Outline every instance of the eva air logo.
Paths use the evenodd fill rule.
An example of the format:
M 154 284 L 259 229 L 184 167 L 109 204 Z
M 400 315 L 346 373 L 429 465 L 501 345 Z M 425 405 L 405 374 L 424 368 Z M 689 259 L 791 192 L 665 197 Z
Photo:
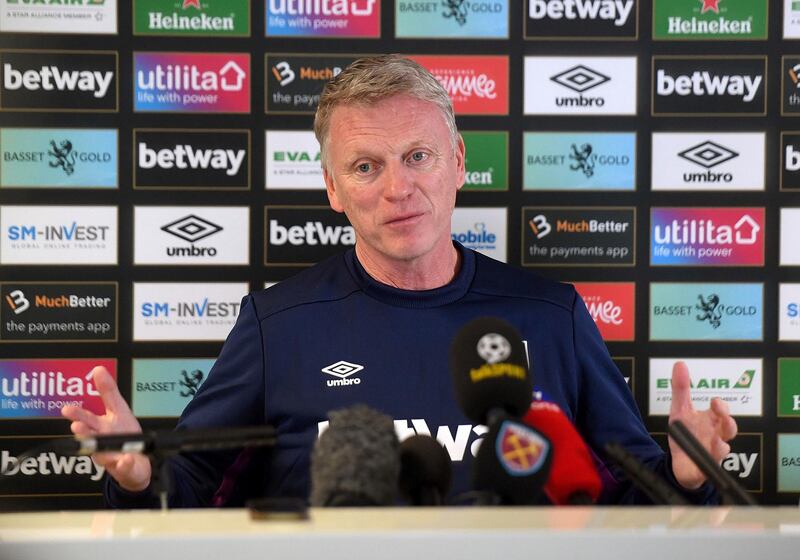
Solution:
M 733 388 L 736 389 L 749 389 L 752 383 L 755 376 L 755 370 L 750 370 L 744 371 L 735 384 Z

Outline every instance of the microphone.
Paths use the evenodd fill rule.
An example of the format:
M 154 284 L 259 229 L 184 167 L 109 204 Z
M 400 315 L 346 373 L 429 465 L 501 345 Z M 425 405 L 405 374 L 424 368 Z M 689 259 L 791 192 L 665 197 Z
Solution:
M 677 420 L 668 425 L 668 434 L 675 442 L 689 457 L 695 464 L 716 487 L 725 501 L 734 505 L 745 505 L 754 506 L 758 505 L 754 498 L 745 491 L 729 474 L 720 467 L 702 445 L 681 421 Z
M 89 455 L 99 452 L 139 453 L 149 455 L 160 453 L 166 454 L 182 452 L 216 450 L 238 448 L 252 446 L 270 446 L 276 443 L 276 430 L 271 425 L 262 426 L 185 430 L 153 430 L 137 433 L 100 435 L 53 440 L 52 445 L 53 449 L 65 455 Z
M 540 431 L 553 442 L 552 465 L 549 478 L 544 486 L 544 491 L 550 501 L 557 505 L 590 505 L 596 502 L 602 490 L 602 481 L 598 473 L 590 450 L 573 425 L 556 404 L 542 401 L 534 401 L 522 420 L 528 425 Z
M 444 500 L 450 489 L 452 478 L 452 465 L 450 457 L 445 449 L 432 436 L 418 434 L 407 438 L 400 445 L 400 463 L 399 488 L 401 496 L 410 504 L 416 506 L 438 506 L 443 504 Z
M 644 465 L 633 455 L 618 443 L 607 443 L 604 448 L 607 454 L 623 471 L 629 479 L 657 505 L 683 506 L 690 505 L 677 491 Z
M 330 423 L 328 429 L 323 432 L 315 443 L 311 456 L 311 505 L 315 507 L 338 507 L 383 506 L 393 505 L 396 501 L 400 468 L 399 442 L 391 418 L 365 405 L 356 405 L 329 413 Z
M 456 333 L 450 349 L 451 372 L 457 401 L 467 417 L 474 422 L 488 425 L 488 431 L 473 462 L 472 473 L 474 490 L 491 492 L 497 496 L 501 504 L 522 505 L 539 503 L 543 485 L 548 476 L 552 459 L 552 445 L 544 435 L 521 422 L 519 418 L 529 408 L 532 398 L 532 380 L 528 370 L 527 352 L 519 334 L 511 324 L 498 318 L 482 317 L 470 321 Z

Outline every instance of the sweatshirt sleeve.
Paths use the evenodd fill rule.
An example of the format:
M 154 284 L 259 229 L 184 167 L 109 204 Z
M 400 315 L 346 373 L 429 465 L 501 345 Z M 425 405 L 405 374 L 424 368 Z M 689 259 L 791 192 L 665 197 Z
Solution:
M 252 296 L 243 298 L 239 316 L 206 380 L 183 412 L 175 430 L 248 426 L 264 424 L 265 419 L 265 395 L 263 343 L 260 323 L 257 317 Z M 212 498 L 222 482 L 223 476 L 239 454 L 239 450 L 225 451 L 184 453 L 169 459 L 172 488 L 169 498 L 169 507 L 202 507 L 211 505 Z M 105 489 L 106 501 L 110 507 L 121 508 L 157 507 L 158 501 L 151 488 L 139 493 L 127 492 L 108 476 Z
M 685 496 L 690 503 L 699 504 L 718 503 L 718 496 L 707 482 L 695 491 L 685 490 L 675 479 L 672 471 L 670 458 L 651 437 L 645 426 L 631 391 L 610 356 L 603 340 L 583 301 L 576 293 L 573 305 L 573 341 L 576 354 L 578 393 L 577 409 L 573 413 L 576 425 L 597 458 L 605 458 L 604 445 L 616 441 Z M 610 460 L 597 459 L 603 479 L 604 487 L 600 502 L 608 504 L 652 504 L 648 497 L 634 486 Z

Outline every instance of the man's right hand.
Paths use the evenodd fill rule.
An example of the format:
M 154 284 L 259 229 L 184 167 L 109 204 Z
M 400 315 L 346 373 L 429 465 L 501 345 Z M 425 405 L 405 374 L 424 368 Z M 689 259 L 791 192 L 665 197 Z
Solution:
M 99 416 L 80 407 L 72 406 L 64 406 L 61 411 L 62 416 L 72 421 L 70 429 L 77 436 L 88 436 L 119 433 L 138 433 L 142 431 L 141 426 L 119 391 L 114 379 L 104 367 L 98 366 L 92 370 L 92 379 L 100 395 L 105 407 L 105 415 Z M 133 492 L 142 491 L 149 486 L 151 478 L 151 466 L 148 458 L 140 454 L 104 452 L 92 455 L 92 459 L 99 465 L 105 468 L 123 489 Z

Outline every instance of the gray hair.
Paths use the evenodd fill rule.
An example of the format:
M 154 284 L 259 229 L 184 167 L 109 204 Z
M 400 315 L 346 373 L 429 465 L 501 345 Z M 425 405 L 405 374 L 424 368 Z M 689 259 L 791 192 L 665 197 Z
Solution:
M 395 95 L 405 95 L 435 104 L 440 109 L 451 136 L 451 143 L 454 150 L 457 145 L 458 135 L 453 108 L 448 93 L 431 73 L 416 62 L 397 54 L 388 54 L 357 59 L 344 70 L 326 84 L 320 98 L 314 121 L 314 133 L 320 145 L 322 167 L 327 168 L 326 157 L 330 120 L 333 110 L 340 105 L 361 105 L 370 106 Z

